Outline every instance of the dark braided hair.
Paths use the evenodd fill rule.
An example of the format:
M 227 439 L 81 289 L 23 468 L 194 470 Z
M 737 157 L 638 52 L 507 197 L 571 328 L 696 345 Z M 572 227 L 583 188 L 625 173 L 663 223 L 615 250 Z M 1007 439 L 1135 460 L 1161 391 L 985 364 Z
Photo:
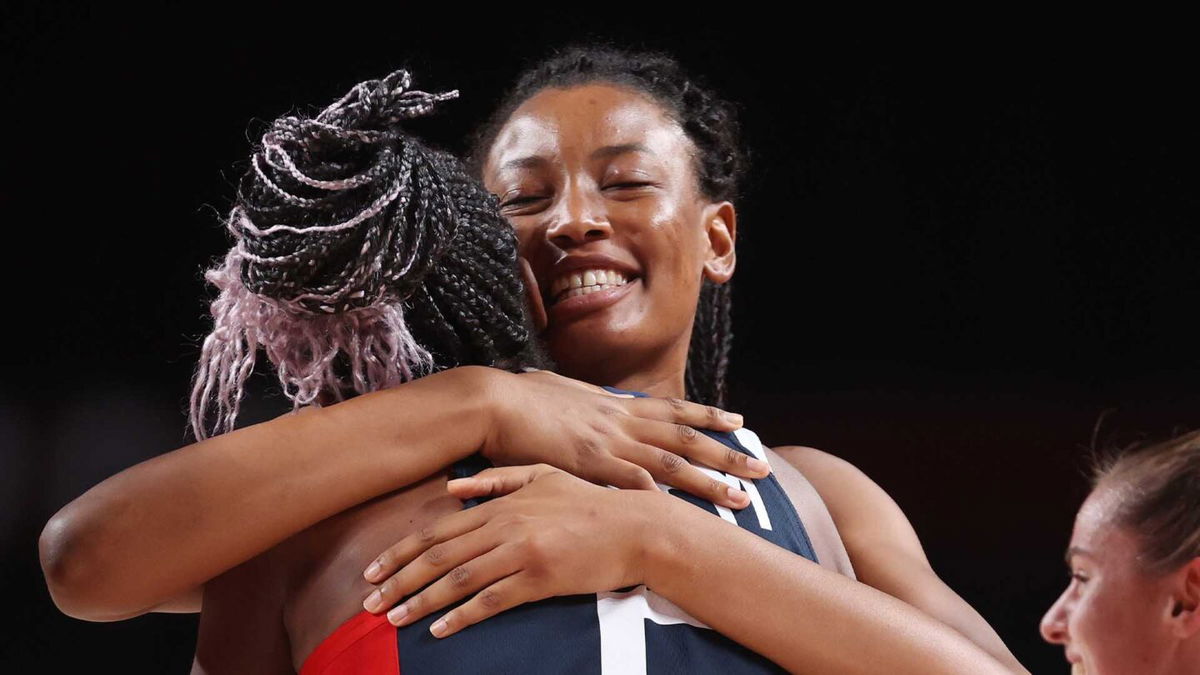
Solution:
M 693 163 L 701 192 L 712 201 L 736 200 L 739 180 L 747 165 L 747 154 L 741 144 L 735 105 L 718 97 L 701 82 L 685 73 L 675 58 L 659 52 L 631 52 L 608 46 L 571 46 L 559 51 L 526 71 L 499 107 L 475 135 L 470 165 L 480 175 L 487 155 L 501 128 L 521 104 L 545 88 L 563 88 L 599 82 L 625 86 L 652 97 L 685 132 L 694 146 Z M 732 340 L 730 283 L 716 284 L 704 279 L 690 342 L 685 378 L 688 399 L 715 406 L 724 406 L 726 374 Z
M 236 241 L 221 264 L 205 274 L 220 293 L 211 305 L 215 328 L 204 341 L 191 397 L 191 424 L 198 439 L 208 434 L 209 403 L 215 403 L 214 433 L 233 429 L 245 380 L 252 372 L 258 347 L 264 348 L 294 406 L 320 403 L 391 386 L 442 368 L 458 365 L 543 365 L 526 311 L 513 230 L 499 212 L 498 201 L 452 155 L 430 148 L 398 127 L 400 121 L 429 113 L 437 103 L 457 96 L 457 91 L 435 94 L 409 90 L 411 75 L 399 70 L 382 79 L 363 82 L 315 117 L 288 116 L 277 119 L 263 136 L 240 183 L 227 226 Z

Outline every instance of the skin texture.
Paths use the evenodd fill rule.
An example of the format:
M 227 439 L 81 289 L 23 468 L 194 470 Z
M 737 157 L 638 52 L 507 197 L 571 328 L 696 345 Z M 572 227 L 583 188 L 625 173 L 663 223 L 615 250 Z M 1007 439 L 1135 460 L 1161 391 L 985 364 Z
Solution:
M 572 311 L 547 297 L 548 327 L 542 336 L 562 374 L 600 384 L 608 384 L 660 396 L 683 397 L 684 366 L 702 277 L 721 283 L 730 280 L 735 264 L 736 213 L 730 202 L 710 203 L 700 195 L 692 164 L 693 143 L 657 104 L 641 95 L 610 86 L 590 85 L 565 90 L 547 89 L 520 105 L 497 136 L 485 167 L 484 184 L 500 198 L 501 210 L 517 230 L 522 256 L 527 259 L 543 292 L 576 259 L 596 255 L 598 267 L 615 267 L 636 277 L 615 303 L 585 311 Z
M 541 168 L 544 194 L 514 205 L 511 186 L 503 199 L 540 286 L 548 288 L 564 259 L 586 253 L 627 269 L 636 281 L 605 304 L 549 305 L 546 334 L 553 354 L 567 372 L 587 380 L 681 398 L 687 345 L 700 278 L 725 282 L 733 272 L 736 221 L 732 203 L 708 203 L 696 189 L 687 139 L 661 110 L 642 95 L 613 87 L 582 87 L 558 91 L 563 97 L 584 92 L 579 101 L 541 100 L 555 91 L 535 95 L 541 120 L 521 134 L 499 136 L 526 168 Z M 828 504 L 836 526 L 860 544 L 846 546 L 855 567 L 884 587 L 893 576 L 896 596 L 823 569 L 695 509 L 677 512 L 680 529 L 640 536 L 635 520 L 646 508 L 597 510 L 612 531 L 630 533 L 640 544 L 614 552 L 625 564 L 641 550 L 643 580 L 701 620 L 774 660 L 798 669 L 824 663 L 831 672 L 865 672 L 886 662 L 896 672 L 1007 672 L 1021 669 L 987 625 L 933 575 L 902 513 L 869 479 L 821 452 L 781 448 L 781 454 L 800 467 Z M 495 501 L 551 519 L 560 506 L 576 502 L 574 482 L 559 480 L 551 491 L 536 480 Z M 596 152 L 643 138 L 660 163 L 615 169 L 615 162 L 643 157 L 647 152 Z M 498 437 L 493 432 L 504 418 L 506 396 L 488 396 L 482 445 Z M 241 511 L 234 504 L 227 513 L 244 521 L 261 512 L 281 531 L 299 522 L 261 506 Z M 615 419 L 633 415 L 631 404 L 593 393 L 601 401 L 585 408 Z M 664 173 L 644 182 L 605 183 L 608 171 L 651 174 L 660 168 Z M 524 400 L 522 411 L 562 408 L 560 396 Z M 227 557 L 243 561 L 251 543 L 262 551 L 278 540 L 261 534 Z M 745 559 L 755 559 L 761 572 L 749 586 L 736 582 Z M 364 475 L 313 467 L 333 483 L 361 480 Z M 213 504 L 206 493 L 184 503 L 198 511 Z M 152 549 L 175 551 L 169 533 L 163 532 Z M 325 447 L 346 447 L 346 437 L 324 436 Z M 617 493 L 623 499 L 654 499 L 655 492 Z M 572 546 L 527 549 L 569 556 Z M 368 448 L 365 456 L 380 462 L 390 455 Z M 536 486 L 539 498 L 511 499 Z M 877 519 L 889 524 L 885 533 L 870 532 Z M 221 537 L 211 532 L 205 542 L 221 548 Z M 292 447 L 271 456 L 281 466 Z M 660 399 L 661 415 L 676 407 Z M 641 124 L 636 137 L 617 138 Z M 567 418 L 564 423 L 579 432 L 583 426 Z M 765 629 L 755 615 L 772 617 Z M 310 438 L 298 436 L 289 439 L 303 446 Z M 397 430 L 388 428 L 394 452 Z M 554 565 L 570 562 L 553 556 Z
M 1140 546 L 1137 534 L 1112 523 L 1114 510 L 1122 502 L 1122 489 L 1101 485 L 1086 499 L 1077 516 L 1066 558 L 1072 581 L 1043 618 L 1040 631 L 1046 641 L 1064 646 L 1066 659 L 1090 675 L 1115 675 L 1130 674 L 1159 675 L 1194 673 L 1200 668 L 1200 619 L 1195 616 L 1200 588 L 1200 558 L 1173 573 L 1162 575 L 1147 574 L 1138 564 Z
M 540 91 L 517 109 L 501 130 L 487 160 L 483 179 L 517 229 L 521 249 L 543 289 L 574 259 L 597 256 L 636 276 L 635 284 L 609 301 L 577 310 L 547 299 L 549 323 L 544 335 L 560 368 L 574 376 L 668 396 L 681 396 L 687 343 L 701 278 L 723 283 L 733 274 L 736 215 L 730 202 L 711 203 L 698 191 L 690 140 L 657 103 L 640 93 L 618 85 L 594 84 Z M 778 453 L 802 472 L 825 500 L 862 585 L 778 548 L 767 547 L 693 514 L 679 515 L 691 524 L 646 538 L 640 550 L 656 550 L 638 570 L 641 581 L 706 623 L 788 668 L 857 673 L 886 662 L 892 672 L 1024 672 L 988 624 L 934 574 L 906 517 L 882 489 L 846 462 L 810 448 L 778 448 Z M 383 603 L 370 603 L 373 611 L 385 611 L 430 580 L 434 586 L 408 600 L 398 612 L 408 621 L 482 589 L 466 606 L 446 616 L 445 635 L 508 607 L 552 594 L 590 592 L 589 575 L 631 566 L 618 549 L 581 558 L 539 536 L 536 542 L 512 529 L 489 527 L 490 518 L 535 517 L 534 502 L 551 513 L 583 498 L 570 496 L 572 483 L 557 478 L 557 502 L 536 479 L 514 480 L 493 492 L 512 493 L 489 504 L 511 503 L 467 516 L 448 516 L 438 538 L 405 539 L 383 554 L 367 579 L 382 582 Z M 748 546 L 760 564 L 751 587 L 731 581 Z M 433 545 L 452 552 L 436 570 L 416 558 Z M 435 580 L 452 567 L 470 570 L 468 587 Z M 552 573 L 524 575 L 514 570 L 559 568 L 576 570 L 569 580 Z M 503 561 L 476 553 L 488 536 L 490 546 L 509 550 Z M 635 521 L 612 525 L 614 531 L 647 532 Z M 524 490 L 540 490 L 537 500 L 520 500 Z M 768 629 L 756 616 L 775 618 Z
M 91 621 L 116 621 L 154 611 L 200 611 L 203 583 L 308 527 L 353 506 L 414 483 L 477 451 L 499 464 L 547 462 L 594 480 L 624 487 L 647 487 L 652 471 L 677 488 L 697 490 L 708 480 L 685 470 L 663 474 L 663 467 L 683 461 L 666 459 L 666 449 L 744 477 L 762 476 L 762 470 L 729 455 L 720 443 L 681 432 L 681 425 L 732 431 L 741 421 L 714 408 L 678 401 L 620 398 L 591 385 L 543 372 L 518 375 L 483 367 L 462 367 L 302 414 L 290 414 L 163 454 L 110 477 L 64 507 L 49 520 L 39 539 L 39 553 L 48 588 L 58 608 L 70 616 Z M 538 410 L 538 434 L 529 434 L 528 410 Z M 742 506 L 742 501 L 719 495 L 730 506 Z

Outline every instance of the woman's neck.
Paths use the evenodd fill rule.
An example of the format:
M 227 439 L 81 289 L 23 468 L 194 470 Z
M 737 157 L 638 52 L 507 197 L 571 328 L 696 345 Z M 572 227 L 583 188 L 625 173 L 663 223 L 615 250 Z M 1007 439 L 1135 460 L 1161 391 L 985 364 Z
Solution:
M 672 353 L 647 362 L 622 361 L 615 358 L 597 359 L 586 364 L 558 362 L 558 372 L 563 375 L 594 384 L 644 393 L 658 398 L 686 398 L 685 373 L 687 362 L 686 343 L 683 349 L 673 349 Z

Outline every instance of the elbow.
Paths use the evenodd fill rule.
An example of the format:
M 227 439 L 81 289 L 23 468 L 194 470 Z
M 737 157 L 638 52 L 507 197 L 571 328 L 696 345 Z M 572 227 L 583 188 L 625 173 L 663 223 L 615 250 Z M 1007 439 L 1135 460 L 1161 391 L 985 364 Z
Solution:
M 47 588 L 56 607 L 67 616 L 88 621 L 114 621 L 138 615 L 142 612 L 112 605 L 111 598 L 104 598 L 104 591 L 112 587 L 97 545 L 87 524 L 68 505 L 53 516 L 47 523 L 38 539 L 39 558 Z

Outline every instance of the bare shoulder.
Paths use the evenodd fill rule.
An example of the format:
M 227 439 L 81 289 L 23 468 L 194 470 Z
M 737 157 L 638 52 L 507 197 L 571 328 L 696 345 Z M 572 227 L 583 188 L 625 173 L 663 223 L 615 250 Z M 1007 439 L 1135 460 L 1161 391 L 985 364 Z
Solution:
M 885 544 L 898 548 L 925 563 L 925 556 L 917 536 L 908 519 L 899 506 L 882 487 L 850 462 L 829 452 L 803 446 L 780 446 L 773 450 L 805 475 L 825 502 L 842 536 L 852 559 L 861 558 L 867 549 Z

